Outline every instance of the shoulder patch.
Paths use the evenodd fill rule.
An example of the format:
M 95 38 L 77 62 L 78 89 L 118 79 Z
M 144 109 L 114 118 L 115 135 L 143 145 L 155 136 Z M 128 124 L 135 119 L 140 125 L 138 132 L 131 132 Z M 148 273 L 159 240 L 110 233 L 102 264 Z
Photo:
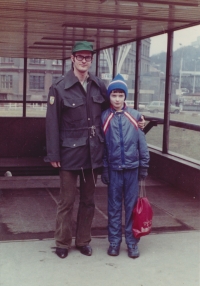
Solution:
M 55 101 L 55 97 L 54 96 L 50 96 L 49 101 L 50 104 L 53 105 Z

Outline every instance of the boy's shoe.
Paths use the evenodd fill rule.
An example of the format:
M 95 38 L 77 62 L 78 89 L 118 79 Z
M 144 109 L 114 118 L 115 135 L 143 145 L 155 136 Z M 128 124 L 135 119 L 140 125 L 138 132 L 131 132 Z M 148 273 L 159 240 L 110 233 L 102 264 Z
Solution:
M 115 244 L 110 244 L 109 248 L 108 249 L 107 254 L 111 256 L 118 256 L 119 254 L 120 246 Z
M 133 247 L 128 247 L 128 256 L 131 258 L 138 258 L 139 256 L 139 252 L 138 245 L 136 244 L 134 245 L 131 246 Z
M 67 257 L 68 253 L 68 249 L 65 249 L 56 247 L 56 253 L 58 257 L 62 258 L 62 259 Z

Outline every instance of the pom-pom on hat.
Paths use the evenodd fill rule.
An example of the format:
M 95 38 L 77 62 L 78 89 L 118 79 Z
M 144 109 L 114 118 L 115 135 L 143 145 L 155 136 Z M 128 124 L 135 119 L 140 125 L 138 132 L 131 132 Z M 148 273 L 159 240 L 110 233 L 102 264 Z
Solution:
M 128 91 L 127 84 L 126 84 L 124 79 L 122 75 L 121 74 L 117 74 L 117 76 L 112 80 L 108 86 L 107 93 L 107 94 L 109 98 L 110 94 L 112 91 L 113 90 L 119 89 L 124 91 L 125 95 L 125 100 L 128 94 Z
M 80 51 L 89 51 L 93 53 L 94 53 L 93 48 L 93 46 L 90 42 L 86 41 L 79 41 L 81 42 L 76 42 L 73 47 L 72 49 L 72 53 L 74 53 Z

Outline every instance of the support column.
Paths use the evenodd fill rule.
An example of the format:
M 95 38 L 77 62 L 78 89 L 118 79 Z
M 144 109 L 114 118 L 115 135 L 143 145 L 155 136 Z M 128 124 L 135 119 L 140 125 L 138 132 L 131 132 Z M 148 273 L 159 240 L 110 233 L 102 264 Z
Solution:
M 64 75 L 65 71 L 65 59 L 62 59 L 62 75 Z
M 116 70 L 117 63 L 116 59 L 117 55 L 117 46 L 114 46 L 113 49 L 113 67 L 112 76 L 112 80 L 115 76 L 116 74 L 116 72 L 117 68 Z
M 169 149 L 169 132 L 170 124 L 169 126 L 170 117 L 170 113 L 171 93 L 171 85 L 172 69 L 173 49 L 173 31 L 169 31 L 168 34 L 167 53 L 166 66 L 165 93 L 165 100 L 164 117 L 163 136 L 163 141 L 162 152 L 165 154 L 167 154 Z
M 24 58 L 24 63 L 23 78 L 23 112 L 22 116 L 25 117 L 26 117 L 26 96 L 27 80 L 27 58 Z
M 135 69 L 135 85 L 134 102 L 134 109 L 137 109 L 138 111 L 139 99 L 140 82 L 140 77 L 141 61 L 141 40 L 137 40 L 136 43 L 136 59 L 135 64 L 136 62 Z
M 99 76 L 99 51 L 97 51 L 96 54 L 96 68 L 95 72 L 96 76 Z

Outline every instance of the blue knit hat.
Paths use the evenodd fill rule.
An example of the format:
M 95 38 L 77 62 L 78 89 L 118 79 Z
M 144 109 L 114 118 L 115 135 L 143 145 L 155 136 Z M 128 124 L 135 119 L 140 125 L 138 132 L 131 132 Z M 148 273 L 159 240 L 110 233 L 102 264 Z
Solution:
M 125 100 L 128 94 L 128 91 L 127 84 L 126 84 L 124 79 L 122 75 L 121 74 L 117 74 L 117 76 L 112 80 L 108 86 L 107 93 L 108 97 L 110 97 L 110 92 L 111 94 L 112 90 L 120 89 L 124 91 L 125 95 Z

